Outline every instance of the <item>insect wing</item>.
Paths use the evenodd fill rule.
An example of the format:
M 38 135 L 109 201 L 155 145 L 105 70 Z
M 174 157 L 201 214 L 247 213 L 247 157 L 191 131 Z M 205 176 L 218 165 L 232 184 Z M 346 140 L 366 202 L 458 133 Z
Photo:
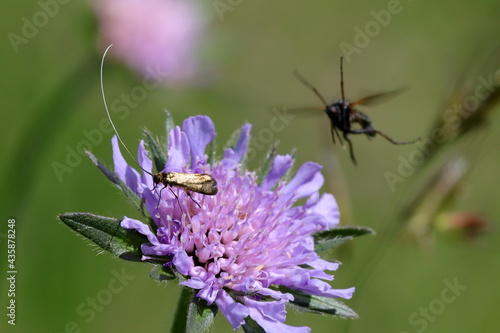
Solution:
M 185 173 L 171 172 L 167 172 L 166 179 L 169 185 L 181 187 L 187 190 L 207 195 L 215 195 L 218 191 L 217 187 L 217 183 L 214 178 L 210 175 L 206 174 L 195 174 Z
M 403 89 L 400 89 L 396 90 L 382 93 L 374 94 L 361 99 L 354 102 L 350 103 L 351 108 L 352 107 L 360 105 L 364 105 L 367 106 L 376 104 L 381 102 L 385 99 L 391 98 L 403 92 L 405 90 Z

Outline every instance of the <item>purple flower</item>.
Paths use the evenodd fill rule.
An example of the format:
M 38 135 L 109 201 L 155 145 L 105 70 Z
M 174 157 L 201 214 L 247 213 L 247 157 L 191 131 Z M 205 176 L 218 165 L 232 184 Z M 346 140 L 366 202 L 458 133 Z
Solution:
M 116 175 L 141 197 L 156 227 L 154 231 L 141 221 L 125 217 L 121 224 L 124 228 L 136 230 L 147 237 L 148 242 L 141 246 L 143 260 L 159 260 L 183 277 L 181 284 L 196 291 L 196 296 L 206 301 L 208 305 L 215 304 L 236 330 L 248 315 L 267 332 L 310 332 L 309 327 L 292 327 L 285 324 L 287 302 L 293 300 L 293 295 L 278 291 L 276 287 L 282 286 L 316 296 L 350 298 L 355 289 L 334 289 L 324 280 L 333 280 L 333 276 L 325 272 L 336 270 L 340 264 L 323 260 L 315 253 L 312 234 L 335 227 L 339 222 L 339 210 L 332 194 L 318 194 L 323 182 L 320 165 L 310 162 L 303 164 L 289 182 L 281 180 L 293 165 L 291 155 L 277 155 L 271 163 L 270 169 L 258 185 L 256 173 L 245 170 L 242 165 L 249 143 L 251 125 L 243 125 L 236 147 L 226 149 L 221 160 L 210 165 L 204 149 L 215 139 L 215 129 L 209 117 L 195 116 L 184 121 L 182 128 L 176 127 L 169 134 L 168 160 L 165 167 L 166 171 L 211 174 L 218 182 L 218 194 L 211 196 L 191 192 L 189 197 L 186 190 L 174 187 L 162 190 L 160 185 L 153 191 L 152 177 L 146 173 L 139 173 L 126 163 L 121 153 L 116 137 L 112 141 Z M 141 141 L 138 152 L 138 161 L 144 169 L 152 172 L 152 163 Z M 307 198 L 305 205 L 296 205 L 297 199 Z
M 164 83 L 179 83 L 192 82 L 198 70 L 197 51 L 205 24 L 201 11 L 195 2 L 187 0 L 94 0 L 93 4 L 100 23 L 100 43 L 105 47 L 110 44 L 114 44 L 111 54 L 123 61 L 130 67 L 144 75 L 152 76 L 157 80 Z

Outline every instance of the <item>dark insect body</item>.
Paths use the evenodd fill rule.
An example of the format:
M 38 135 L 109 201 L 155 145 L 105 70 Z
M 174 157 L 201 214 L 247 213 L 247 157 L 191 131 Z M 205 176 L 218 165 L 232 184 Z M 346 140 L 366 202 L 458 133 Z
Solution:
M 161 172 L 154 174 L 144 169 L 133 156 L 120 137 L 112 120 L 109 111 L 106 101 L 104 91 L 102 75 L 104 60 L 105 56 L 112 44 L 110 44 L 104 53 L 101 64 L 101 88 L 103 100 L 108 118 L 119 141 L 124 148 L 141 170 L 151 176 L 155 185 L 152 190 L 154 191 L 160 183 L 164 185 L 159 194 L 158 205 L 159 205 L 161 197 L 161 192 L 163 189 L 168 187 L 173 195 L 178 199 L 177 195 L 169 188 L 173 186 L 185 189 L 188 196 L 201 208 L 199 204 L 192 198 L 189 191 L 207 195 L 215 195 L 218 191 L 216 180 L 209 174 L 173 172 Z
M 340 67 L 341 75 L 341 99 L 329 104 L 314 86 L 313 86 L 295 71 L 295 75 L 301 82 L 312 90 L 320 99 L 324 104 L 325 108 L 324 110 L 330 120 L 331 126 L 331 133 L 334 144 L 337 136 L 343 146 L 343 139 L 348 143 L 351 159 L 355 165 L 357 163 L 354 155 L 352 143 L 348 134 L 363 134 L 370 138 L 374 137 L 379 134 L 393 144 L 397 145 L 410 144 L 417 142 L 420 138 L 410 141 L 396 141 L 380 131 L 375 129 L 372 125 L 371 119 L 364 113 L 356 109 L 356 106 L 370 103 L 382 97 L 385 97 L 395 92 L 381 93 L 369 96 L 352 103 L 345 99 L 344 91 L 343 70 L 343 58 L 341 57 Z M 358 128 L 353 128 L 353 124 L 359 124 Z M 341 136 L 339 132 L 343 132 Z

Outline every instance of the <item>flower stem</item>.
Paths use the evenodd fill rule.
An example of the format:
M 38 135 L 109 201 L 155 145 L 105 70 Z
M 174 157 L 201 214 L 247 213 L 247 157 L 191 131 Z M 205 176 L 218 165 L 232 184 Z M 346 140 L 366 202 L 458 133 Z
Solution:
M 181 294 L 178 302 L 173 324 L 170 332 L 186 332 L 186 322 L 188 314 L 188 310 L 192 295 L 192 289 L 182 287 Z

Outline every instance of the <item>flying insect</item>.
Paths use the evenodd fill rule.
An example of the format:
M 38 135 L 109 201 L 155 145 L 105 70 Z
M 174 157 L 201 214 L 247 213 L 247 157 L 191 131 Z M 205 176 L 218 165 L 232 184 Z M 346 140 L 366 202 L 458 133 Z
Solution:
M 324 111 L 330 119 L 331 127 L 331 132 L 333 143 L 336 143 L 336 136 L 343 146 L 343 139 L 348 143 L 349 147 L 350 155 L 352 161 L 356 166 L 357 162 L 354 153 L 352 143 L 349 137 L 350 134 L 363 134 L 370 138 L 374 137 L 378 134 L 390 142 L 395 145 L 403 145 L 415 143 L 420 140 L 420 138 L 410 141 L 397 141 L 380 131 L 375 129 L 372 125 L 371 119 L 364 113 L 356 109 L 357 106 L 369 104 L 382 97 L 386 97 L 395 93 L 393 92 L 388 92 L 372 95 L 353 102 L 346 100 L 344 90 L 343 67 L 343 57 L 340 58 L 340 67 L 341 79 L 340 83 L 341 89 L 341 99 L 328 104 L 324 97 L 320 94 L 318 90 L 306 80 L 295 70 L 294 75 L 306 86 L 312 90 L 320 99 L 323 103 L 325 107 Z M 358 124 L 360 128 L 354 128 L 353 124 Z

